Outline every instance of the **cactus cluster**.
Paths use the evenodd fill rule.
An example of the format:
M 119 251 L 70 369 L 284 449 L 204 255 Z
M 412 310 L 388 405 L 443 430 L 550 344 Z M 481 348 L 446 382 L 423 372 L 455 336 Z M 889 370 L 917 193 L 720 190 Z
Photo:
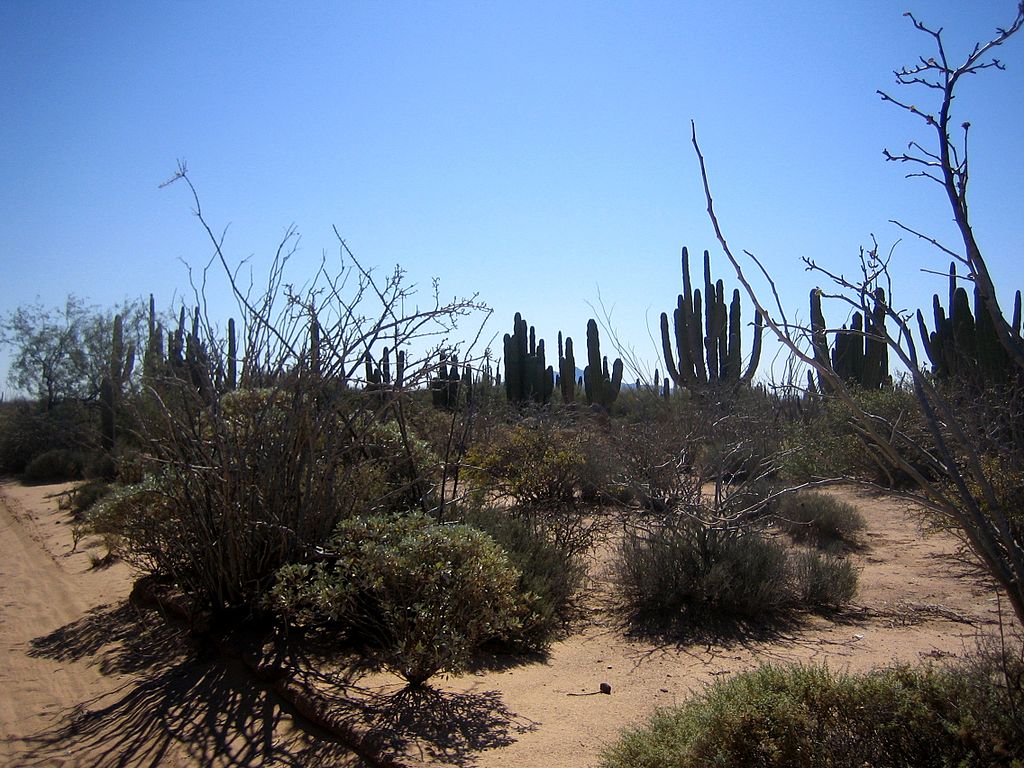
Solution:
M 943 378 L 969 373 L 976 376 L 981 382 L 989 384 L 1005 379 L 1011 369 L 1008 355 L 999 339 L 991 316 L 976 285 L 974 292 L 974 310 L 972 314 L 967 291 L 962 287 L 957 287 L 956 263 L 951 261 L 949 273 L 949 312 L 948 317 L 937 294 L 933 296 L 933 310 L 935 330 L 929 333 L 922 312 L 918 309 L 917 318 L 923 346 L 936 376 Z M 1018 289 L 1015 296 L 1014 309 L 1011 329 L 1019 339 L 1021 334 L 1021 293 Z
M 367 391 L 380 393 L 382 399 L 389 393 L 402 388 L 405 374 L 406 356 L 404 351 L 399 350 L 396 355 L 394 377 L 392 376 L 391 359 L 391 350 L 387 347 L 383 347 L 380 361 L 375 361 L 369 351 L 364 355 L 365 373 L 365 387 Z M 447 362 L 442 357 L 442 366 Z M 444 375 L 447 376 L 447 370 Z
M 885 331 L 886 306 L 884 289 L 876 288 L 873 294 L 874 308 L 866 317 L 859 312 L 853 314 L 850 329 L 845 326 L 835 332 L 835 341 L 830 352 L 824 316 L 821 307 L 822 290 L 815 288 L 810 292 L 811 333 L 814 358 L 820 365 L 831 368 L 841 381 L 867 389 L 880 389 L 889 382 L 888 344 Z M 822 393 L 829 390 L 826 379 L 818 372 L 818 388 Z
M 620 391 L 623 373 L 623 364 L 621 359 L 615 358 L 610 375 L 607 357 L 601 355 L 599 334 L 596 320 L 590 319 L 587 326 L 587 341 L 588 363 L 583 375 L 585 394 L 588 405 L 597 405 L 607 412 L 618 397 Z
M 741 333 L 741 307 L 739 290 L 734 290 L 727 308 L 723 281 L 712 282 L 709 251 L 704 251 L 704 290 L 692 289 L 689 271 L 689 251 L 684 247 L 682 251 L 683 292 L 677 296 L 677 306 L 671 319 L 666 312 L 661 314 L 661 332 L 662 350 L 667 370 L 666 379 L 670 379 L 677 387 L 697 390 L 714 387 L 750 384 L 759 362 L 762 341 L 763 321 L 760 312 L 755 312 L 754 331 L 751 353 L 746 369 L 742 370 Z
M 212 361 L 201 332 L 201 315 L 198 307 L 193 309 L 190 325 L 186 308 L 182 306 L 179 313 L 177 327 L 174 331 L 166 333 L 166 353 L 164 339 L 164 329 L 156 317 L 154 298 L 151 294 L 149 306 L 148 339 L 143 360 L 143 377 L 152 384 L 169 380 L 187 382 L 193 386 L 206 403 L 213 402 L 217 392 L 235 389 L 238 385 L 237 363 L 238 351 L 233 318 L 228 321 L 225 361 L 215 354 L 216 366 Z
M 517 405 L 532 401 L 538 404 L 546 404 L 550 402 L 554 387 L 554 368 L 546 365 L 544 340 L 536 340 L 535 329 L 527 324 L 518 311 L 514 317 L 513 334 L 505 334 L 503 338 L 504 352 L 505 384 L 508 401 Z

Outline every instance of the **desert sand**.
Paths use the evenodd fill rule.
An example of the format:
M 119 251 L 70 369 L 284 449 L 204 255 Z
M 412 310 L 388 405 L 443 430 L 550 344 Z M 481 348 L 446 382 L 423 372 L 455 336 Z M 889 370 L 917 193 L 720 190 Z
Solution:
M 542 659 L 497 659 L 474 673 L 435 681 L 428 700 L 405 694 L 397 679 L 381 673 L 330 684 L 339 716 L 376 736 L 384 760 L 398 765 L 521 766 L 591 766 L 624 727 L 640 723 L 657 707 L 680 703 L 714 679 L 767 662 L 824 662 L 834 669 L 860 671 L 899 661 L 927 663 L 972 652 L 980 638 L 998 632 L 999 604 L 991 585 L 958 560 L 956 541 L 947 533 L 924 534 L 902 500 L 846 486 L 832 491 L 857 505 L 867 520 L 861 547 L 851 555 L 861 570 L 860 591 L 852 608 L 835 618 L 810 617 L 793 627 L 743 639 L 671 642 L 632 637 L 607 599 L 609 574 L 603 561 L 593 563 L 591 587 L 574 630 Z M 123 562 L 96 569 L 91 560 L 104 552 L 99 541 L 82 541 L 75 549 L 69 515 L 58 508 L 58 497 L 68 486 L 25 487 L 6 481 L 0 489 L 0 764 L 14 766 L 351 766 L 368 764 L 342 742 L 299 716 L 240 663 L 192 643 L 184 626 L 127 602 L 134 575 Z M 602 682 L 610 686 L 611 694 L 599 693 Z

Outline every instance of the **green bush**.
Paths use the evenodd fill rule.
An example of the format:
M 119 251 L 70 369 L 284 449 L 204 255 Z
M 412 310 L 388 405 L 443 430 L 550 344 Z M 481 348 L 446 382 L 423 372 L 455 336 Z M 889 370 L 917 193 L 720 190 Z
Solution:
M 821 666 L 763 667 L 715 683 L 684 706 L 657 712 L 646 726 L 627 733 L 603 754 L 603 768 L 695 768 L 705 766 L 805 766 L 809 768 L 914 767 L 1020 765 L 1024 757 L 1024 728 L 1019 714 L 1024 706 L 1024 693 L 1020 686 L 1021 662 L 1011 660 L 1017 683 L 1010 690 L 1005 683 L 1012 676 L 990 670 L 914 668 L 901 666 L 860 675 L 837 674 Z
M 694 519 L 682 518 L 675 522 L 653 523 L 645 529 L 632 528 L 625 534 L 618 563 L 618 580 L 626 606 L 640 623 L 671 625 L 683 619 L 700 621 L 718 617 L 757 619 L 787 611 L 794 602 L 786 548 L 753 530 L 743 532 L 704 525 Z
M 853 543 L 857 533 L 865 528 L 866 522 L 856 506 L 825 493 L 803 492 L 781 496 L 772 507 L 772 511 L 781 528 L 796 541 L 812 543 L 819 546 L 829 546 L 838 542 Z
M 112 489 L 111 484 L 101 479 L 93 479 L 85 482 L 72 489 L 67 497 L 66 503 L 62 501 L 61 507 L 69 510 L 76 521 L 84 520 L 89 510 L 101 499 L 108 495 Z
M 793 556 L 794 578 L 800 604 L 815 611 L 825 613 L 835 611 L 851 601 L 857 593 L 858 581 L 858 571 L 848 559 L 830 554 L 822 554 L 812 551 L 802 551 Z
M 586 571 L 581 552 L 575 551 L 564 542 L 541 520 L 517 515 L 514 510 L 494 508 L 475 508 L 464 514 L 465 522 L 487 533 L 500 545 L 520 574 L 518 585 L 518 621 L 499 639 L 516 649 L 541 650 L 547 647 L 567 617 L 573 596 L 582 584 Z
M 789 480 L 799 482 L 812 479 L 843 477 L 852 477 L 895 487 L 906 486 L 908 478 L 890 468 L 888 461 L 877 459 L 878 454 L 853 425 L 847 405 L 832 397 L 826 397 L 807 408 L 800 417 L 792 420 L 783 426 L 782 474 Z M 926 454 L 934 445 L 912 390 L 897 387 L 889 390 L 851 390 L 851 395 L 862 410 L 875 418 L 884 437 L 892 435 L 896 448 L 913 464 L 928 467 L 929 461 Z M 899 425 L 898 431 L 893 434 L 892 425 Z
M 59 403 L 49 412 L 34 404 L 25 402 L 0 403 L 0 473 L 22 474 L 33 459 L 45 453 L 60 449 L 71 451 L 88 450 L 96 441 L 94 418 L 82 404 L 74 402 Z
M 81 479 L 83 467 L 83 458 L 78 452 L 67 449 L 53 449 L 38 455 L 29 462 L 22 475 L 22 481 L 26 484 L 38 484 L 62 482 Z
M 561 505 L 572 504 L 583 489 L 583 479 L 587 474 L 587 458 L 582 446 L 582 436 L 579 430 L 557 428 L 543 421 L 535 425 L 519 424 L 506 432 L 494 434 L 488 444 L 474 446 L 466 453 L 467 478 L 478 488 L 491 489 L 521 505 Z
M 457 672 L 466 666 L 473 651 L 485 641 L 513 630 L 517 611 L 516 598 L 519 574 L 499 546 L 489 536 L 467 525 L 438 525 L 420 514 L 404 516 L 380 516 L 342 521 L 327 546 L 330 561 L 282 567 L 268 599 L 270 607 L 294 623 L 331 624 L 342 628 L 351 640 L 364 643 L 381 662 L 416 687 L 440 671 Z
M 191 581 L 191 574 L 183 569 L 184 565 L 178 556 L 179 538 L 188 537 L 187 545 L 197 544 L 189 526 L 183 524 L 167 494 L 167 488 L 173 483 L 167 474 L 150 476 L 139 484 L 115 486 L 90 506 L 78 531 L 77 536 L 96 535 L 103 536 L 111 552 L 143 572 L 165 577 L 177 577 L 184 583 Z
M 743 529 L 711 526 L 693 518 L 682 517 L 676 520 L 657 522 L 626 531 L 617 564 L 618 580 L 625 605 L 639 623 L 666 629 L 684 622 L 703 623 L 725 619 L 740 622 L 785 618 L 804 609 L 833 610 L 856 593 L 857 571 L 837 560 L 802 554 L 795 556 L 784 544 L 751 527 Z M 824 583 L 831 577 L 837 578 L 836 584 Z

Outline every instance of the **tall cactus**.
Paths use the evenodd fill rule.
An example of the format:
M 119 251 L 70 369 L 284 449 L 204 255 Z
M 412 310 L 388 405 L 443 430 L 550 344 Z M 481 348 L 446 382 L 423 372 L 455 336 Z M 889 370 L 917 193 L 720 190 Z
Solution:
M 601 356 L 599 333 L 596 321 L 590 318 L 587 327 L 587 340 L 588 364 L 584 371 L 583 379 L 586 398 L 589 405 L 597 405 L 607 412 L 619 395 L 624 370 L 622 360 L 616 357 L 610 375 L 607 357 Z
M 227 370 L 225 386 L 227 390 L 235 390 L 237 387 L 237 347 L 235 323 L 233 318 L 229 318 L 227 328 Z M 314 366 L 314 371 L 316 374 L 317 370 Z
M 134 367 L 135 355 L 134 342 L 124 343 L 123 330 L 123 317 L 119 314 L 115 314 L 113 321 L 110 356 L 108 362 L 108 369 L 101 382 L 100 389 L 101 421 L 101 439 L 105 450 L 112 451 L 116 443 L 116 427 L 117 413 L 124 394 L 124 386 L 130 379 Z
M 709 387 L 749 385 L 759 364 L 762 340 L 763 319 L 759 311 L 755 311 L 753 340 L 750 358 L 746 370 L 742 368 L 741 332 L 742 328 L 740 292 L 734 289 L 729 305 L 725 299 L 725 288 L 722 280 L 714 282 L 711 275 L 709 251 L 704 251 L 704 290 L 691 288 L 688 248 L 683 247 L 681 260 L 682 266 L 683 292 L 678 295 L 676 308 L 671 319 L 667 313 L 661 313 L 661 330 L 662 352 L 666 365 L 666 377 L 678 387 L 699 390 Z
M 929 333 L 922 312 L 917 312 L 918 325 L 924 349 L 936 376 L 943 378 L 965 375 L 976 380 L 984 387 L 1005 380 L 1011 369 L 1009 357 L 998 337 L 992 317 L 976 286 L 974 292 L 974 310 L 972 314 L 967 291 L 962 287 L 958 287 L 955 261 L 951 262 L 949 273 L 949 302 L 950 310 L 948 318 L 937 294 L 933 298 L 933 310 L 935 330 Z M 1016 337 L 1021 337 L 1021 291 L 1015 293 L 1014 313 L 1011 328 Z
M 510 402 L 518 405 L 530 401 L 540 404 L 546 404 L 550 401 L 554 385 L 554 369 L 546 365 L 544 340 L 537 341 L 534 327 L 529 326 L 518 311 L 514 317 L 513 333 L 503 336 L 506 396 Z
M 568 404 L 575 403 L 576 368 L 572 337 L 566 337 L 564 345 L 561 331 L 558 336 L 559 382 L 563 403 Z
M 840 380 L 867 389 L 880 389 L 888 383 L 888 344 L 885 331 L 886 307 L 884 289 L 876 288 L 873 294 L 874 304 L 871 312 L 865 317 L 859 312 L 854 313 L 849 330 L 845 326 L 834 332 L 835 340 L 830 353 L 825 320 L 821 307 L 821 290 L 816 288 L 810 294 L 811 327 L 812 346 L 815 360 L 821 366 L 832 369 Z M 818 391 L 829 392 L 827 377 L 818 371 Z

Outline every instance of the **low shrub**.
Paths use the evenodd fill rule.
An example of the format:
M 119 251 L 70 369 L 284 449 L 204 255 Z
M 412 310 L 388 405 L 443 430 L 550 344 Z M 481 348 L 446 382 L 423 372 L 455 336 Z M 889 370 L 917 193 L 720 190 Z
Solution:
M 799 417 L 783 425 L 782 473 L 787 480 L 797 482 L 823 478 L 854 477 L 890 487 L 906 487 L 911 479 L 894 469 L 852 424 L 849 410 L 843 402 L 833 397 L 823 397 Z M 928 474 L 934 463 L 928 454 L 933 454 L 933 439 L 922 418 L 920 409 L 912 390 L 898 386 L 888 390 L 863 390 L 855 387 L 850 394 L 864 413 L 872 414 L 883 434 L 893 436 L 895 447 L 905 458 Z
M 76 521 L 84 520 L 86 515 L 92 506 L 112 491 L 112 485 L 105 480 L 95 479 L 86 481 L 69 492 L 66 505 L 62 502 L 61 506 L 69 510 Z
M 781 496 L 772 506 L 772 511 L 781 528 L 796 541 L 813 543 L 818 546 L 830 546 L 839 542 L 850 544 L 854 542 L 856 534 L 865 528 L 866 524 L 863 516 L 855 506 L 827 493 L 804 492 Z
M 822 557 L 814 553 L 794 554 L 788 547 L 751 526 L 743 529 L 712 526 L 690 517 L 632 528 L 625 533 L 617 566 L 619 584 L 625 605 L 638 623 L 666 629 L 682 622 L 749 621 L 780 619 L 805 609 L 833 610 L 856 594 L 857 571 L 837 557 Z
M 823 613 L 836 611 L 853 599 L 857 592 L 859 576 L 857 570 L 848 559 L 831 554 L 822 554 L 812 551 L 802 551 L 793 556 L 794 574 L 799 603 L 812 610 Z
M 403 516 L 379 516 L 341 521 L 326 548 L 330 559 L 311 565 L 291 565 L 280 569 L 267 601 L 270 607 L 293 623 L 334 625 L 346 632 L 348 639 L 365 645 L 381 664 L 403 677 L 413 687 L 420 686 L 439 671 L 457 672 L 466 666 L 474 649 L 487 640 L 510 632 L 516 621 L 519 574 L 500 547 L 487 535 L 467 525 L 440 525 L 419 514 Z
M 546 648 L 566 619 L 574 595 L 582 584 L 586 570 L 581 553 L 559 540 L 555 532 L 541 520 L 518 515 L 514 510 L 481 507 L 469 510 L 464 516 L 465 522 L 487 533 L 500 545 L 520 574 L 518 585 L 518 621 L 499 639 L 514 648 L 534 651 Z
M 626 606 L 642 624 L 670 625 L 682 619 L 702 620 L 714 617 L 756 619 L 786 611 L 794 600 L 785 546 L 754 531 L 716 528 L 685 517 L 674 522 L 653 523 L 645 529 L 631 528 L 622 542 L 618 566 L 618 580 Z
M 61 448 L 50 450 L 38 455 L 28 463 L 22 475 L 22 481 L 26 484 L 38 484 L 62 482 L 81 479 L 83 467 L 83 458 L 81 454 L 75 451 Z
M 22 474 L 33 459 L 48 452 L 60 449 L 71 451 L 87 450 L 95 445 L 96 439 L 94 423 L 94 417 L 83 404 L 72 401 L 59 403 L 50 410 L 45 410 L 31 402 L 15 402 L 0 404 L 0 473 Z
M 960 667 L 943 669 L 900 666 L 860 675 L 839 674 L 820 666 L 762 667 L 715 683 L 684 706 L 658 711 L 645 726 L 627 733 L 603 754 L 603 768 L 686 768 L 713 765 L 758 766 L 804 766 L 812 768 L 910 767 L 1020 765 L 1024 757 L 1024 727 L 1018 714 L 1024 706 L 1024 693 L 1019 684 L 1022 666 L 1016 661 L 1016 687 L 1011 690 L 1005 685 L 1009 675 Z
M 83 522 L 75 532 L 78 539 L 91 534 L 102 536 L 111 552 L 141 571 L 161 577 L 176 577 L 183 586 L 194 580 L 182 561 L 178 557 L 181 537 L 188 536 L 188 527 L 183 525 L 167 494 L 167 487 L 173 484 L 168 475 L 152 475 L 139 484 L 113 487 L 85 511 Z M 194 538 L 189 537 L 189 544 L 196 542 Z

